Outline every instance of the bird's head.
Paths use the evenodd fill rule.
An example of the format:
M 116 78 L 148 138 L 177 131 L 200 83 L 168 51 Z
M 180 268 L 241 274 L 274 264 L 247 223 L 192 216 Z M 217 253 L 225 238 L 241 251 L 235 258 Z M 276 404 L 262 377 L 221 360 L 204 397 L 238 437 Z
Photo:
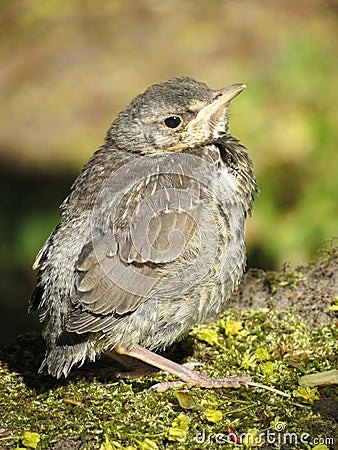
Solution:
M 187 77 L 172 79 L 162 83 L 152 85 L 146 91 L 135 98 L 124 111 L 119 114 L 108 133 L 108 140 L 113 142 L 120 148 L 128 151 L 146 154 L 158 152 L 179 151 L 212 142 L 228 132 L 227 107 L 230 101 L 240 93 L 246 86 L 242 84 L 236 84 L 217 90 L 210 89 L 206 84 Z

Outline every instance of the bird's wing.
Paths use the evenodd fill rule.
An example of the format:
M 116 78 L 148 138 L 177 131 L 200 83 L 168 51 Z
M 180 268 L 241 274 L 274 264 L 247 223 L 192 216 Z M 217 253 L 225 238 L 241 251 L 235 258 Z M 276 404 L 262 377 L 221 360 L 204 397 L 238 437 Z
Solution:
M 191 177 L 183 177 L 178 174 L 155 174 L 139 180 L 128 190 L 119 196 L 118 202 L 108 189 L 97 202 L 97 208 L 93 208 L 92 240 L 83 247 L 77 263 L 77 274 L 76 295 L 74 299 L 74 308 L 80 303 L 82 309 L 93 314 L 102 315 L 114 313 L 123 314 L 133 311 L 153 292 L 161 276 L 162 270 L 166 263 L 175 260 L 191 237 L 195 234 L 198 220 L 200 185 Z M 71 330 L 84 331 L 87 320 L 82 321 L 78 316 L 79 322 L 72 321 Z

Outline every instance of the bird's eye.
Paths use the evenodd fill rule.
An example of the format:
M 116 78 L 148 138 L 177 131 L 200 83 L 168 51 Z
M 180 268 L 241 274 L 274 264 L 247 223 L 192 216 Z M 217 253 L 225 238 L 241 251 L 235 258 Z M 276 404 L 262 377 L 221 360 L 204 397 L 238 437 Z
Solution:
M 177 128 L 180 124 L 182 121 L 182 119 L 180 117 L 176 116 L 170 116 L 164 120 L 165 125 L 170 128 Z

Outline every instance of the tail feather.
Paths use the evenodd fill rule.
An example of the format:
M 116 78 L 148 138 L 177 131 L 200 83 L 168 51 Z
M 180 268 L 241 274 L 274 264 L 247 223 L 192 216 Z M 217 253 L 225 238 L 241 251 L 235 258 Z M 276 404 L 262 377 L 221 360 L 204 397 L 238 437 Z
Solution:
M 51 375 L 59 379 L 62 375 L 66 378 L 74 365 L 81 366 L 85 361 L 87 359 L 94 362 L 99 352 L 90 342 L 88 343 L 83 342 L 72 346 L 68 345 L 57 346 L 47 350 L 45 357 L 39 369 L 39 373 L 46 371 Z

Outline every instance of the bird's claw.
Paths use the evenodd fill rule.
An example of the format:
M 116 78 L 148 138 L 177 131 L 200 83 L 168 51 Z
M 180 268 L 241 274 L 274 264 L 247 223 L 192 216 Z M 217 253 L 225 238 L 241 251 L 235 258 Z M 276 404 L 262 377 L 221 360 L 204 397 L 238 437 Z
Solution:
M 220 378 L 214 378 L 206 376 L 202 373 L 196 379 L 192 380 L 181 381 L 163 382 L 154 385 L 149 389 L 162 393 L 172 388 L 181 387 L 185 385 L 194 385 L 199 386 L 202 388 L 235 388 L 246 387 L 251 380 L 251 376 L 235 376 Z

